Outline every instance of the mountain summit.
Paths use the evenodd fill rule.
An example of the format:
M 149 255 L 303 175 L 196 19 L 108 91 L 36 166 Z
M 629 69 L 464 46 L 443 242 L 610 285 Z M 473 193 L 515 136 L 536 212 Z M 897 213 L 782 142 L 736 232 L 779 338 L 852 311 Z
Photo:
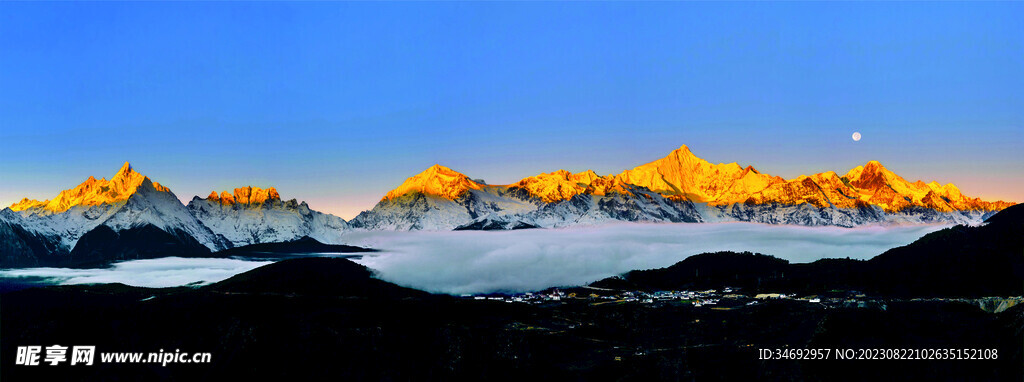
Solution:
M 108 182 L 105 178 L 98 180 L 91 176 L 82 183 L 74 188 L 62 191 L 52 200 L 39 201 L 25 198 L 9 207 L 14 211 L 21 211 L 37 209 L 52 213 L 62 213 L 75 206 L 93 206 L 116 203 L 125 201 L 138 190 L 143 183 L 148 178 L 133 170 L 130 163 L 126 162 Z M 154 181 L 151 186 L 159 192 L 171 192 L 168 188 L 162 186 Z
M 773 184 L 785 182 L 782 178 L 762 174 L 750 166 L 744 168 L 735 163 L 715 165 L 694 155 L 687 146 L 683 145 L 662 159 L 628 170 L 617 176 L 622 182 L 643 187 L 666 196 L 681 196 L 693 201 L 718 205 L 735 203 L 744 201 L 752 194 L 768 187 Z
M 350 222 L 310 209 L 307 203 L 282 199 L 276 188 L 240 187 L 230 192 L 211 192 L 207 198 L 196 197 L 185 207 L 170 190 L 138 172 L 127 162 L 109 180 L 92 177 L 46 201 L 25 199 L 0 211 L 0 266 L 71 266 L 102 260 L 169 256 L 202 256 L 234 246 L 293 240 L 308 236 L 325 243 L 341 243 L 343 233 L 349 229 L 386 230 L 520 229 L 599 224 L 616 221 L 643 222 L 717 222 L 740 221 L 776 224 L 852 227 L 867 224 L 912 224 L 931 223 L 976 224 L 1015 203 L 967 197 L 954 185 L 920 181 L 910 182 L 874 160 L 840 175 L 832 171 L 786 179 L 733 163 L 713 164 L 699 157 L 684 145 L 659 159 L 616 174 L 600 175 L 590 170 L 575 172 L 562 170 L 530 176 L 508 185 L 490 185 L 439 164 L 409 178 L 384 196 L 371 210 L 362 212 Z
M 601 176 L 590 170 L 577 173 L 563 170 L 531 176 L 509 185 L 485 185 L 446 167 L 436 165 L 413 177 L 388 193 L 373 210 L 364 212 L 352 222 L 355 227 L 370 229 L 449 229 L 456 227 L 551 227 L 616 220 L 637 221 L 746 221 L 776 224 L 833 225 L 849 227 L 864 224 L 890 224 L 944 222 L 955 223 L 978 223 L 995 212 L 1015 204 L 1008 202 L 991 202 L 964 196 L 955 185 L 907 181 L 875 160 L 852 169 L 842 176 L 832 171 L 789 179 L 760 172 L 750 165 L 743 167 L 736 163 L 712 164 L 696 155 L 684 145 L 662 158 L 615 175 Z
M 226 205 L 232 205 L 236 203 L 243 204 L 261 204 L 270 201 L 280 200 L 281 198 L 278 192 L 273 186 L 266 189 L 262 189 L 258 187 L 246 186 L 248 187 L 235 188 L 233 194 L 230 194 L 226 191 L 222 191 L 219 195 L 213 190 L 206 200 L 213 201 Z
M 478 190 L 483 188 L 484 186 L 474 181 L 467 176 L 442 165 L 436 164 L 408 179 L 397 188 L 389 192 L 384 196 L 383 200 L 391 200 L 410 193 L 418 193 L 452 200 L 456 199 L 469 190 Z
M 202 255 L 231 247 L 224 239 L 215 235 L 194 217 L 168 188 L 135 171 L 129 163 L 125 163 L 110 180 L 90 178 L 74 188 L 62 191 L 54 199 L 40 202 L 26 199 L 5 210 L 0 219 L 19 227 L 18 236 L 26 245 L 15 253 L 4 254 L 3 263 L 11 265 L 50 265 L 73 266 L 109 258 L 121 259 L 147 257 Z
M 577 195 L 586 193 L 588 189 L 593 183 L 602 178 L 593 171 L 589 170 L 575 174 L 565 170 L 560 170 L 550 173 L 544 173 L 523 179 L 512 186 L 526 190 L 531 195 L 537 196 L 543 201 L 547 203 L 552 203 L 564 200 L 568 200 Z
M 1014 204 L 1000 201 L 994 202 L 983 201 L 979 198 L 971 198 L 964 196 L 956 186 L 951 183 L 941 186 L 936 182 L 926 183 L 922 181 L 910 182 L 892 172 L 876 161 L 869 161 L 866 165 L 853 168 L 843 177 L 853 187 L 859 190 L 859 198 L 871 204 L 881 206 L 888 212 L 898 212 L 911 207 L 923 207 L 944 212 L 977 210 L 995 211 L 1004 209 Z
M 312 210 L 305 202 L 299 202 L 295 199 L 284 201 L 274 187 L 264 189 L 257 187 L 247 186 L 234 189 L 233 195 L 223 191 L 218 195 L 215 190 L 205 199 L 196 196 L 188 203 L 187 208 L 195 217 L 216 234 L 227 239 L 235 247 L 262 243 L 291 241 L 308 236 L 325 243 L 341 244 L 342 233 L 348 226 L 344 220 L 336 216 Z

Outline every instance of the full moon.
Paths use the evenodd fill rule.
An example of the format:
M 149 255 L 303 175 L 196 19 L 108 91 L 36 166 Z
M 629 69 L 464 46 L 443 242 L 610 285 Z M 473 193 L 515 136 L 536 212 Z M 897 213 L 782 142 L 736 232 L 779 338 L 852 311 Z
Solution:
M 861 134 L 858 132 L 854 132 L 852 135 L 852 139 L 855 141 L 859 141 L 861 138 Z

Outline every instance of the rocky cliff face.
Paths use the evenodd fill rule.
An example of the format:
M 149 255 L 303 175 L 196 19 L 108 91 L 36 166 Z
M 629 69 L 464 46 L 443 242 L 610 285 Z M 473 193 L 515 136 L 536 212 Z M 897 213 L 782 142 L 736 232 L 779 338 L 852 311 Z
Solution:
M 231 205 L 238 204 L 257 205 L 262 204 L 268 201 L 281 200 L 280 196 L 276 189 L 272 187 L 266 189 L 262 189 L 257 187 L 247 186 L 249 187 L 235 188 L 233 194 L 223 190 L 219 196 L 216 191 L 212 191 L 206 200 L 219 203 L 223 205 Z

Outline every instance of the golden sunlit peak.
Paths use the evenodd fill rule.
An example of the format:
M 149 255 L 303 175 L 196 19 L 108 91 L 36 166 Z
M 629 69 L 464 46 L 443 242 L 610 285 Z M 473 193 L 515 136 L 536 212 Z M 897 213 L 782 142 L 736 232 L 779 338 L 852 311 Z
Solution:
M 736 163 L 722 164 L 713 164 L 694 155 L 685 144 L 666 157 L 621 173 L 616 177 L 624 183 L 643 187 L 666 196 L 682 196 L 689 200 L 722 204 L 745 200 L 747 196 L 781 180 L 756 172 L 751 166 L 749 172 Z
M 961 193 L 958 187 L 956 186 L 952 183 L 948 183 L 941 188 L 948 193 L 954 193 L 959 194 Z
M 700 162 L 704 160 L 699 158 L 689 149 L 688 145 L 681 145 L 678 149 L 674 150 L 667 156 L 654 162 L 655 163 L 667 161 L 680 162 L 678 163 Z
M 423 174 L 440 174 L 452 176 L 462 175 L 462 174 L 447 167 L 439 164 L 435 164 L 423 171 Z
M 588 170 L 577 173 L 573 173 L 567 170 L 562 169 L 549 173 L 543 173 L 536 176 L 524 179 L 545 178 L 549 178 L 554 177 L 571 181 L 577 181 L 583 183 L 588 183 L 594 179 L 600 177 L 592 170 Z
M 830 171 L 832 170 L 817 174 L 813 174 L 812 178 L 817 179 L 839 179 L 839 175 L 833 171 Z
M 467 176 L 442 165 L 436 164 L 420 173 L 409 178 L 397 188 L 387 193 L 382 200 L 389 200 L 413 192 L 454 200 L 470 189 L 481 190 L 484 186 L 472 180 Z
M 878 161 L 872 160 L 854 168 L 841 177 L 833 171 L 803 175 L 790 180 L 757 171 L 753 166 L 740 167 L 736 162 L 713 164 L 694 155 L 685 144 L 664 157 L 621 173 L 602 177 L 590 170 L 577 173 L 561 170 L 528 177 L 508 186 L 485 185 L 442 165 L 435 165 L 412 177 L 382 198 L 382 202 L 405 195 L 417 193 L 455 200 L 472 190 L 511 188 L 521 189 L 547 203 L 568 200 L 578 195 L 632 194 L 635 187 L 641 187 L 676 201 L 684 200 L 716 206 L 725 206 L 736 203 L 754 204 L 771 203 L 790 205 L 808 203 L 816 207 L 863 208 L 873 205 L 892 213 L 914 205 L 941 211 L 964 210 L 998 210 L 1013 204 L 1002 202 L 987 202 L 965 196 L 952 184 L 941 186 L 937 183 L 909 182 L 886 168 Z
M 208 201 L 217 202 L 225 205 L 242 204 L 261 204 L 269 200 L 280 200 L 280 196 L 277 190 L 273 187 L 263 189 L 258 187 L 246 186 L 248 187 L 235 188 L 233 194 L 223 190 L 219 195 L 213 190 L 207 198 Z
M 592 184 L 596 179 L 600 178 L 594 171 L 590 170 L 585 171 L 575 174 L 563 169 L 554 172 L 541 174 L 523 179 L 513 186 L 527 190 L 532 195 L 539 197 L 545 202 L 550 203 L 569 199 L 576 195 L 581 194 L 586 192 L 588 186 Z
M 50 200 L 42 201 L 35 200 L 33 199 L 24 198 L 18 202 L 11 205 L 10 209 L 14 211 L 20 211 L 36 207 L 41 207 L 46 205 L 46 203 Z
M 134 172 L 129 162 L 126 161 L 123 165 L 115 175 L 114 177 L 124 176 L 130 172 Z
M 873 169 L 871 168 L 880 169 L 885 169 L 885 168 L 879 161 L 873 160 L 869 160 L 864 167 L 866 169 Z
M 125 201 L 132 195 L 136 193 L 140 186 L 146 186 L 162 192 L 169 192 L 169 189 L 134 171 L 129 163 L 127 161 L 110 180 L 103 179 L 97 180 L 92 176 L 74 188 L 60 192 L 56 198 L 41 202 L 27 199 L 12 206 L 12 210 L 18 211 L 37 208 L 56 213 L 63 212 L 75 206 L 88 206 L 117 203 Z
M 669 161 L 694 165 L 702 163 L 711 163 L 695 155 L 687 145 L 683 145 L 665 157 L 655 162 L 655 163 L 660 162 Z M 728 166 L 740 167 L 734 163 Z
M 743 168 L 742 172 L 740 176 L 742 177 L 748 175 L 746 174 L 750 174 L 761 175 L 759 174 L 761 173 L 751 166 L 753 165 L 748 165 L 747 167 Z

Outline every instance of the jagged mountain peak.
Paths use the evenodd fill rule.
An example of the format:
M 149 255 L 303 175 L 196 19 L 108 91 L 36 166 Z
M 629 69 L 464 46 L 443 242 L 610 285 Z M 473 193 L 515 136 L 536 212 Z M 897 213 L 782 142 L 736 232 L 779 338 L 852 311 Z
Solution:
M 772 184 L 782 182 L 781 178 L 760 173 L 751 166 L 744 168 L 735 162 L 714 164 L 696 156 L 687 146 L 683 145 L 665 157 L 623 172 L 617 177 L 625 183 L 647 188 L 665 196 L 682 197 L 692 201 L 719 204 L 735 203 L 745 199 L 750 195 L 766 188 Z
M 961 193 L 958 187 L 952 183 L 948 183 L 942 187 L 943 190 L 949 193 L 953 193 L 954 192 L 958 194 Z
M 439 164 L 435 164 L 425 170 L 424 169 L 424 173 L 431 174 L 442 174 L 452 176 L 463 175 L 456 171 L 455 171 L 448 167 Z
M 601 177 L 592 170 L 588 170 L 576 173 L 573 173 L 567 170 L 562 169 L 549 173 L 542 173 L 532 177 L 526 178 L 524 179 L 541 178 L 554 178 L 581 183 L 589 183 L 596 179 Z
M 418 193 L 452 200 L 456 199 L 469 190 L 474 189 L 479 190 L 486 186 L 476 182 L 467 176 L 442 165 L 436 164 L 408 179 L 397 188 L 387 193 L 382 200 L 390 200 L 411 193 Z
M 220 203 L 225 205 L 242 204 L 261 204 L 270 201 L 281 200 L 280 193 L 273 187 L 269 187 L 265 189 L 251 186 L 245 186 L 247 187 L 235 188 L 231 194 L 224 190 L 218 195 L 216 191 L 212 191 L 206 200 Z
M 873 178 L 881 176 L 893 176 L 896 174 L 887 168 L 878 161 L 874 160 L 870 160 L 864 165 L 855 167 L 849 171 L 843 176 L 851 181 L 855 181 L 864 178 Z
M 543 173 L 523 179 L 511 186 L 524 189 L 532 195 L 541 198 L 542 201 L 549 203 L 571 199 L 573 196 L 587 192 L 589 186 L 595 181 L 601 177 L 591 170 L 575 173 L 563 169 L 549 173 Z
M 131 165 L 127 160 L 118 171 L 115 175 L 114 178 L 125 177 L 131 176 L 131 174 L 136 173 L 133 169 Z
M 666 162 L 673 163 L 696 165 L 706 163 L 710 164 L 710 163 L 694 154 L 687 145 L 682 145 L 681 147 L 672 151 L 668 155 L 648 164 L 665 164 Z
M 874 160 L 869 160 L 863 167 L 863 174 L 894 174 L 894 173 L 878 161 Z
M 530 176 L 510 185 L 483 185 L 442 166 L 435 166 L 411 178 L 390 193 L 375 207 L 356 218 L 356 227 L 395 229 L 433 229 L 457 226 L 489 216 L 500 221 L 529 221 L 541 226 L 558 226 L 600 220 L 600 216 L 613 216 L 617 219 L 684 220 L 676 212 L 683 211 L 695 221 L 753 221 L 780 224 L 855 226 L 861 224 L 947 221 L 959 223 L 974 221 L 1014 203 L 989 202 L 963 196 L 955 185 L 907 181 L 877 161 L 871 160 L 841 176 L 832 170 L 788 179 L 760 172 L 751 165 L 742 166 L 735 162 L 714 164 L 696 156 L 685 144 L 665 156 L 616 175 L 600 176 L 592 171 L 576 173 L 564 170 Z M 395 197 L 418 191 L 420 197 L 395 202 Z M 473 189 L 477 190 L 464 199 L 456 199 Z M 442 196 L 446 199 L 422 198 L 426 195 Z
M 22 217 L 20 225 L 29 232 L 52 241 L 55 246 L 51 251 L 66 262 L 78 261 L 101 252 L 113 256 L 149 256 L 141 254 L 155 248 L 168 248 L 164 244 L 171 243 L 185 254 L 194 249 L 204 253 L 226 248 L 226 242 L 218 238 L 190 214 L 188 210 L 170 190 L 133 170 L 129 164 L 125 165 L 109 180 L 90 177 L 74 188 L 62 191 L 54 199 L 43 202 L 24 200 L 10 210 Z M 146 241 L 142 247 L 135 247 L 136 239 Z M 97 242 L 97 238 L 103 238 L 103 243 Z M 188 248 L 177 246 L 184 243 Z M 192 245 L 202 245 L 204 249 Z
M 608 176 L 595 179 L 586 187 L 585 193 L 601 196 L 613 194 L 634 195 L 634 194 L 630 189 L 630 185 L 622 181 L 620 178 Z M 678 196 L 668 196 L 669 198 L 673 198 L 679 200 L 684 200 L 685 198 Z
M 282 201 L 279 192 L 273 187 L 263 188 L 248 186 L 234 189 L 234 193 L 212 191 L 206 199 L 197 196 L 188 203 L 187 208 L 194 216 L 214 233 L 226 239 L 233 245 L 238 246 L 259 243 L 287 241 L 309 236 L 326 243 L 339 243 L 342 239 L 342 233 L 349 225 L 339 217 L 310 209 L 306 202 L 299 202 L 295 199 Z
M 138 187 L 145 185 L 161 192 L 170 192 L 170 190 L 156 182 L 152 182 L 149 178 L 133 170 L 130 163 L 126 162 L 109 181 L 104 178 L 98 180 L 91 176 L 77 186 L 60 192 L 56 198 L 50 200 L 40 201 L 26 198 L 10 207 L 13 211 L 21 211 L 33 209 L 41 209 L 53 213 L 59 213 L 80 205 L 88 206 L 124 202 L 140 188 Z
M 963 195 L 957 186 L 951 183 L 941 185 L 935 181 L 925 183 L 922 179 L 911 183 L 887 168 L 877 161 L 869 161 L 866 165 L 854 167 L 843 177 L 851 187 L 856 188 L 861 199 L 871 204 L 878 205 L 888 212 L 899 212 L 909 207 L 916 206 L 924 207 L 942 212 L 979 210 L 984 211 L 996 211 L 1014 204 L 1000 201 L 987 202 L 977 198 L 969 198 Z
M 678 166 L 685 169 L 698 170 L 702 167 L 709 166 L 718 171 L 734 174 L 739 173 L 744 171 L 744 167 L 735 162 L 714 164 L 694 154 L 687 145 L 682 145 L 681 147 L 671 152 L 666 156 L 640 167 L 655 165 L 659 167 L 674 166 Z M 752 165 L 747 167 L 753 169 Z
M 685 144 L 683 144 L 678 148 L 674 150 L 673 150 L 671 154 L 674 154 L 680 156 L 692 156 L 696 157 L 691 151 L 689 147 Z
M 14 203 L 10 206 L 8 208 L 14 211 L 22 211 L 35 208 L 45 207 L 49 200 L 40 201 L 35 199 L 23 198 L 21 201 Z

